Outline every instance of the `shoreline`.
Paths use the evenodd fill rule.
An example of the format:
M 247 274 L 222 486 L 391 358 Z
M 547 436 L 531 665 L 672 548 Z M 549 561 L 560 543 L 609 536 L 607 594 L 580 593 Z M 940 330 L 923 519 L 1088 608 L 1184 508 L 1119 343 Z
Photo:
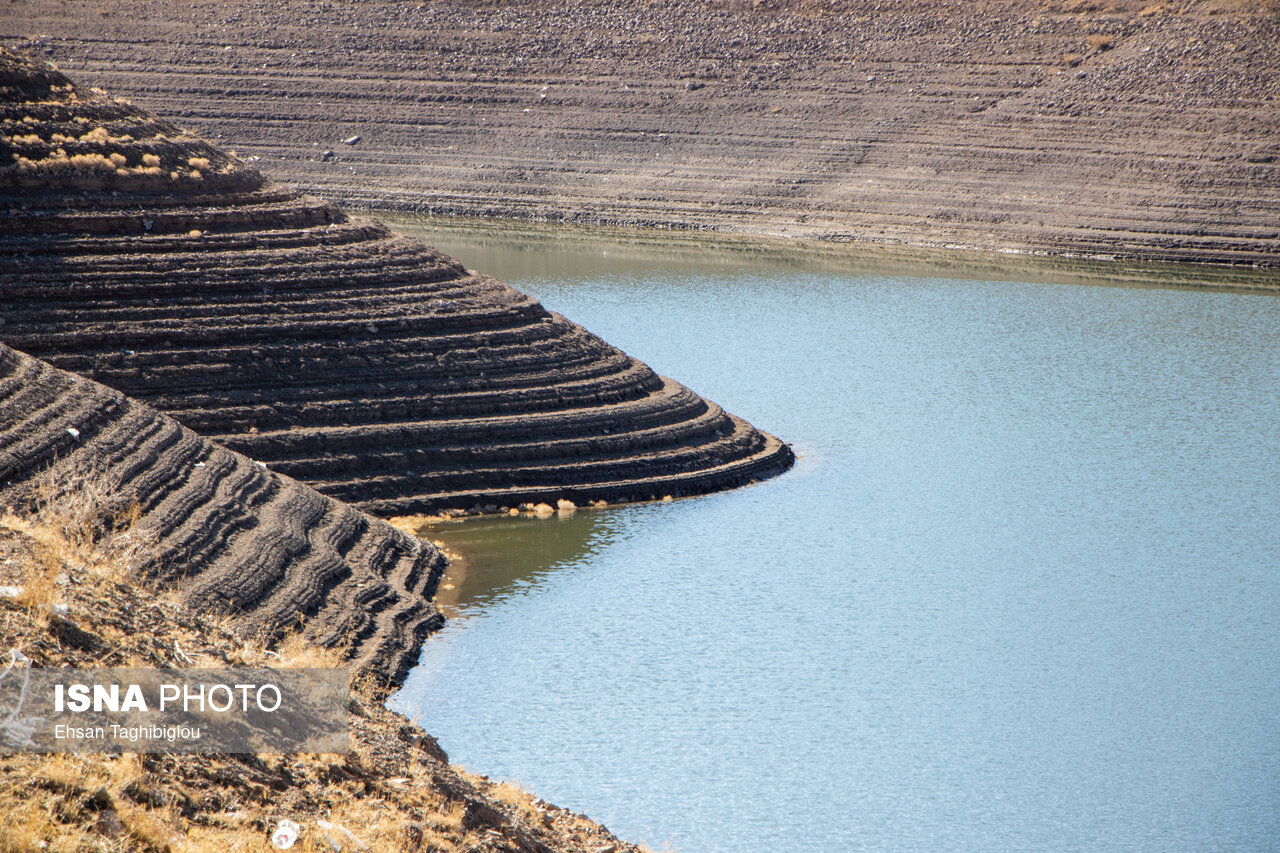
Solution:
M 376 217 L 393 229 L 428 241 L 430 233 L 456 233 L 466 238 L 481 237 L 486 244 L 514 247 L 535 242 L 562 243 L 567 246 L 634 246 L 639 254 L 661 253 L 674 259 L 704 260 L 713 257 L 792 268 L 808 268 L 857 273 L 902 273 L 953 278 L 979 277 L 1005 281 L 1035 280 L 1043 283 L 1188 289 L 1211 289 L 1249 293 L 1280 293 L 1280 267 L 1165 261 L 1007 250 L 997 251 L 978 246 L 887 243 L 860 240 L 836 241 L 796 235 L 724 231 L 709 229 L 595 224 L 541 220 L 421 214 L 396 208 L 367 206 L 348 208 L 362 216 Z

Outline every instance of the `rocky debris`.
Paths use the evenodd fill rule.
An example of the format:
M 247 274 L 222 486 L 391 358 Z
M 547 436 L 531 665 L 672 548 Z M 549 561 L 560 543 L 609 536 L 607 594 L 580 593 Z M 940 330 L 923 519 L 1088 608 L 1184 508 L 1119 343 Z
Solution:
M 490 504 L 638 499 L 654 493 L 695 494 L 739 485 L 786 470 L 795 458 L 787 446 L 652 370 L 525 295 L 411 239 L 275 184 L 237 160 L 132 106 L 77 87 L 54 71 L 5 51 L 0 57 L 0 132 L 22 154 L 8 167 L 0 155 L 0 288 L 5 292 L 0 338 L 16 348 L 114 388 L 164 411 L 197 432 L 335 498 L 387 515 Z
M 0 29 L 66 67 L 194 125 L 200 132 L 261 156 L 281 179 L 344 201 L 424 212 L 810 235 L 844 233 L 861 240 L 1133 258 L 1275 265 L 1280 254 L 1280 163 L 1250 158 L 1280 140 L 1280 17 L 1268 3 L 1019 0 L 957 4 L 928 0 L 803 2 L 799 0 L 625 3 L 618 0 L 519 0 L 509 3 L 331 5 L 320 0 L 228 1 L 212 19 L 195 8 L 127 0 L 105 22 L 91 0 L 18 4 Z M 359 160 L 340 170 L 296 156 L 299 146 L 330 143 L 335 123 L 364 135 Z

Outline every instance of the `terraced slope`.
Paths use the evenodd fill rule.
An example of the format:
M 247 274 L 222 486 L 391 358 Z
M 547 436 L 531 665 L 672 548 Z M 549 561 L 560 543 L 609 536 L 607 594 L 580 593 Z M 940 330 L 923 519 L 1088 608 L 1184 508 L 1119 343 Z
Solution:
M 415 241 L 278 186 L 207 144 L 125 103 L 75 87 L 61 75 L 9 53 L 0 56 L 0 133 L 0 338 L 14 347 L 144 400 L 194 430 L 340 499 L 381 514 L 550 500 L 613 500 L 696 493 L 733 486 L 785 470 L 794 459 L 789 448 L 523 295 Z
M 138 502 L 141 526 L 155 535 L 158 552 L 146 570 L 162 583 L 178 587 L 187 606 L 205 611 L 222 609 L 239 612 L 237 627 L 247 635 L 274 635 L 304 625 L 304 634 L 321 645 L 344 648 L 351 643 L 353 663 L 397 682 L 414 662 L 424 636 L 443 621 L 430 600 L 446 562 L 437 549 L 201 437 L 167 417 L 114 391 L 0 345 L 0 504 L 14 506 L 31 499 L 43 472 L 53 467 L 56 481 L 66 483 L 87 475 Z
M 725 229 L 862 241 L 1280 266 L 1280 9 L 1273 0 L 711 0 L 453 0 L 446 2 L 291 0 L 203 0 L 160 4 L 143 0 L 21 0 L 0 15 L 0 32 L 72 70 L 257 158 L 278 178 L 341 201 L 444 213 Z

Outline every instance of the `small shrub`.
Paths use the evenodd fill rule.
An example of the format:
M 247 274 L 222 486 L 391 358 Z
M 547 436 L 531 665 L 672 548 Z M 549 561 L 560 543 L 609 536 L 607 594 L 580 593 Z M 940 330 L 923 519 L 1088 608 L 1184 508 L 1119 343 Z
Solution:
M 101 172 L 106 173 L 115 171 L 118 165 L 109 158 L 99 153 L 73 154 L 69 159 L 71 165 L 74 170 L 84 173 L 91 172 Z
M 92 143 L 105 144 L 110 141 L 110 132 L 104 127 L 100 126 L 81 136 L 79 141 Z
M 1088 37 L 1088 43 L 1091 49 L 1098 52 L 1106 51 L 1112 48 L 1114 43 L 1114 37 L 1110 35 L 1100 34 L 1090 34 Z

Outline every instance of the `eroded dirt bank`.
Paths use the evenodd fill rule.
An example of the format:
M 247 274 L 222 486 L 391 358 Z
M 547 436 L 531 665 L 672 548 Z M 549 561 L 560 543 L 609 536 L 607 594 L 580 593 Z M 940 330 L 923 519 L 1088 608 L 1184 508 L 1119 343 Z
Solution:
M 930 1 L 623 3 L 616 0 L 485 3 L 327 2 L 323 0 L 199 0 L 182 3 L 15 0 L 0 15 L 0 36 L 233 147 L 282 179 L 342 201 L 446 213 L 674 226 L 1093 255 L 1277 265 L 1280 250 L 1280 12 L 1265 3 L 1242 0 L 1103 0 L 958 4 Z

